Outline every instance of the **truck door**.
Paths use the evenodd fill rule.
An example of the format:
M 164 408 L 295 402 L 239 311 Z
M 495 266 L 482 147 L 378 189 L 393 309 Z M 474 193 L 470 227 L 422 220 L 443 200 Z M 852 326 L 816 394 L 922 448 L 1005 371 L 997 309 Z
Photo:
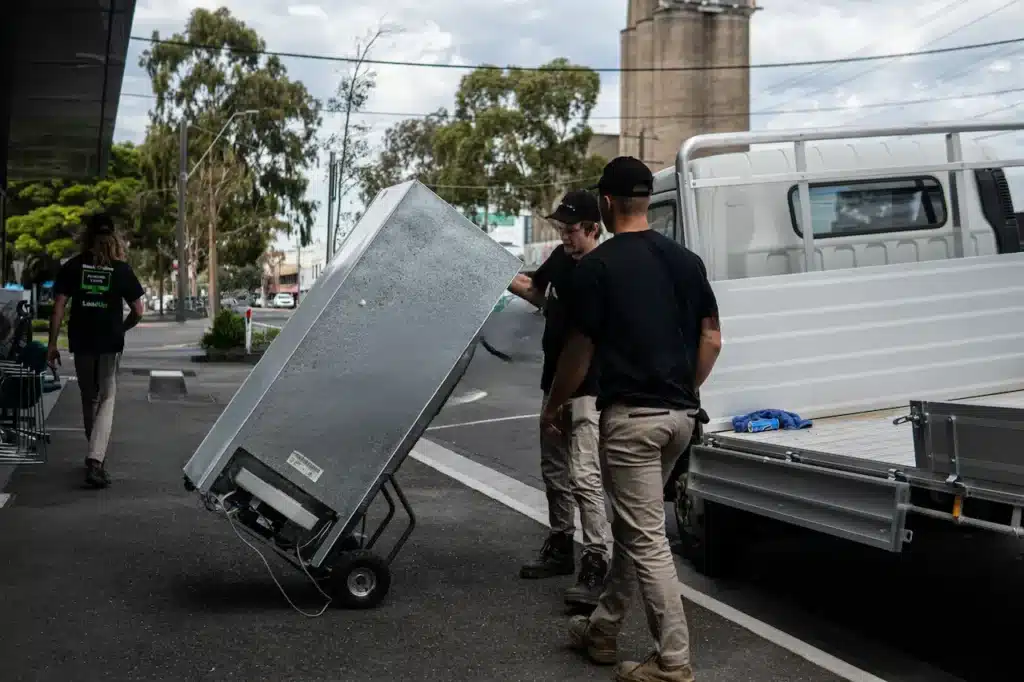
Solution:
M 1015 213 L 1008 183 L 1003 170 L 999 168 L 975 170 L 975 176 L 981 208 L 986 221 L 994 231 L 996 245 L 998 253 L 1012 253 L 1021 251 L 1021 226 Z
M 647 213 L 649 226 L 654 230 L 674 240 L 684 243 L 682 232 L 678 229 L 676 217 L 677 213 L 674 193 L 655 195 Z

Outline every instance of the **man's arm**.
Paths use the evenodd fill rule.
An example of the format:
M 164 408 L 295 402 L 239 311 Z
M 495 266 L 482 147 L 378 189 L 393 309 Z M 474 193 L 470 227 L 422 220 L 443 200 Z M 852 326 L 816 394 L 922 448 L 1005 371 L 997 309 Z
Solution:
M 136 326 L 141 319 L 144 309 L 142 299 L 145 293 L 143 288 L 133 270 L 126 263 L 124 266 L 124 283 L 122 291 L 122 297 L 130 307 L 128 316 L 123 321 L 123 329 L 126 332 Z
M 574 328 L 569 334 L 568 338 L 559 356 L 553 381 L 548 400 L 548 404 L 552 406 L 559 406 L 567 402 L 578 389 L 585 379 L 593 359 L 594 345 L 590 338 Z
M 59 333 L 65 314 L 66 308 L 67 296 L 63 294 L 57 294 L 55 297 L 50 322 L 50 326 L 48 338 L 48 348 L 52 349 L 56 349 L 57 340 Z
M 695 381 L 698 390 L 710 375 L 720 353 L 722 345 L 719 311 L 717 301 L 703 262 L 698 259 L 700 279 L 698 288 L 700 301 L 698 308 L 701 320 L 701 333 L 697 353 L 697 363 Z
M 720 323 L 717 314 L 712 317 L 701 319 L 701 335 L 697 353 L 696 382 L 696 387 L 700 388 L 710 375 L 720 353 L 722 346 Z
M 123 324 L 124 331 L 126 332 L 136 326 L 141 319 L 144 311 L 142 299 L 141 297 L 129 303 L 130 308 L 128 316 L 124 319 Z
M 542 307 L 545 301 L 545 293 L 536 286 L 533 279 L 522 273 L 518 273 L 508 288 L 509 291 L 539 308 Z

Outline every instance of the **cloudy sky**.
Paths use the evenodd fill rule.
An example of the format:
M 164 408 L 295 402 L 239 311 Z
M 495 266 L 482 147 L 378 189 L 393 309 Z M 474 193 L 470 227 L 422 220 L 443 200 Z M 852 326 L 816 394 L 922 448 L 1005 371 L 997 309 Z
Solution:
M 355 40 L 384 20 L 402 31 L 375 46 L 373 58 L 434 63 L 536 65 L 562 55 L 579 64 L 613 68 L 619 66 L 619 33 L 626 20 L 626 0 L 431 0 L 387 0 L 378 4 L 362 0 L 138 0 L 132 34 L 146 37 L 158 29 L 165 38 L 182 29 L 192 8 L 225 6 L 259 32 L 271 50 L 345 56 L 352 54 Z M 753 69 L 751 93 L 752 129 L 817 125 L 910 123 L 954 119 L 1007 120 L 1021 115 L 1024 106 L 1024 43 L 949 54 L 830 66 Z M 752 20 L 752 64 L 827 59 L 861 55 L 891 54 L 1024 37 L 1024 3 L 1020 0 L 815 0 L 760 0 L 763 7 Z M 421 114 L 451 104 L 462 70 L 377 66 L 378 85 L 367 111 Z M 131 42 L 115 139 L 140 141 L 146 125 L 150 85 L 137 60 L 145 43 Z M 286 59 L 290 75 L 303 80 L 315 97 L 330 97 L 345 65 L 298 59 Z M 619 75 L 605 72 L 592 126 L 599 132 L 618 132 Z M 401 117 L 376 114 L 363 117 L 378 136 Z M 1008 135 L 987 140 L 1009 149 L 1024 140 L 1024 136 Z M 846 109 L 813 114 L 777 112 L 818 107 Z M 325 132 L 340 128 L 340 117 L 325 115 Z M 876 105 L 931 98 L 943 101 L 897 106 Z M 310 192 L 326 194 L 322 180 L 316 176 Z

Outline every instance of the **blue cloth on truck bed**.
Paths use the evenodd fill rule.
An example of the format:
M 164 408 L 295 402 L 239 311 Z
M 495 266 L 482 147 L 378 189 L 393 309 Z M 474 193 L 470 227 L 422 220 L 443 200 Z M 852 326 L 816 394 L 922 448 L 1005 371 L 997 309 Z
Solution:
M 800 429 L 812 427 L 812 421 L 803 419 L 798 415 L 794 413 L 775 409 L 766 409 L 749 413 L 745 415 L 734 417 L 732 423 L 735 432 L 743 432 L 747 431 L 749 423 L 753 421 L 767 419 L 778 419 L 780 429 Z

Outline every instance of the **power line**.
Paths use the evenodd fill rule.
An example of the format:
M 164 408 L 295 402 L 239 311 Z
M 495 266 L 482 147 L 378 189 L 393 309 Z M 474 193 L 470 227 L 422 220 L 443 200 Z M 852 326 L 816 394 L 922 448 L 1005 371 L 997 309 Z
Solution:
M 1019 2 L 1021 0 L 1010 0 L 1010 1 L 978 17 L 971 21 L 935 38 L 928 41 L 925 45 L 930 45 L 949 37 L 956 33 L 976 24 L 985 19 Z M 885 64 L 876 64 L 870 68 L 827 86 L 831 89 L 847 84 L 864 76 L 877 71 L 885 66 Z M 895 55 L 889 59 L 894 59 L 899 58 L 899 56 Z
M 901 58 L 953 53 L 1024 42 L 1024 37 L 1004 40 L 925 50 L 869 56 L 852 56 L 834 59 L 750 64 L 682 66 L 676 67 L 635 67 L 627 68 L 572 66 L 560 67 L 538 66 L 528 67 L 473 64 L 428 63 L 407 61 L 364 59 L 317 54 L 245 49 L 228 46 L 209 45 L 177 40 L 168 40 L 131 35 L 131 40 L 150 43 L 243 54 L 305 59 L 334 62 L 371 64 L 381 66 L 393 66 L 468 70 L 487 69 L 496 70 L 517 69 L 521 71 L 573 72 L 588 71 L 601 73 L 648 72 L 679 72 L 784 68 L 879 61 Z
M 741 111 L 730 111 L 720 116 L 757 116 L 824 113 L 843 111 L 907 106 L 921 104 L 968 99 L 976 99 L 1024 92 L 1024 87 L 965 94 L 871 103 L 867 104 L 801 108 L 795 109 L 772 109 Z M 707 116 L 700 114 L 679 114 L 677 115 L 660 115 L 627 117 L 615 116 L 590 116 L 587 120 L 677 120 L 715 118 L 714 114 Z M 378 111 L 359 111 L 353 113 L 365 116 L 377 116 L 411 118 L 428 118 L 435 113 Z M 122 96 L 155 99 L 156 95 L 149 95 L 141 93 L 122 93 Z M 344 112 L 323 112 L 338 115 Z
M 838 64 L 828 64 L 819 69 L 815 69 L 805 74 L 799 75 L 770 86 L 770 90 L 777 91 L 783 88 L 790 88 L 834 69 Z M 953 0 L 922 20 L 917 29 L 923 28 L 942 16 L 946 15 L 948 10 L 957 5 L 963 4 L 968 0 Z M 869 50 L 877 47 L 887 41 L 874 41 L 847 56 L 858 56 Z M 789 100 L 779 106 L 783 106 L 794 100 Z

